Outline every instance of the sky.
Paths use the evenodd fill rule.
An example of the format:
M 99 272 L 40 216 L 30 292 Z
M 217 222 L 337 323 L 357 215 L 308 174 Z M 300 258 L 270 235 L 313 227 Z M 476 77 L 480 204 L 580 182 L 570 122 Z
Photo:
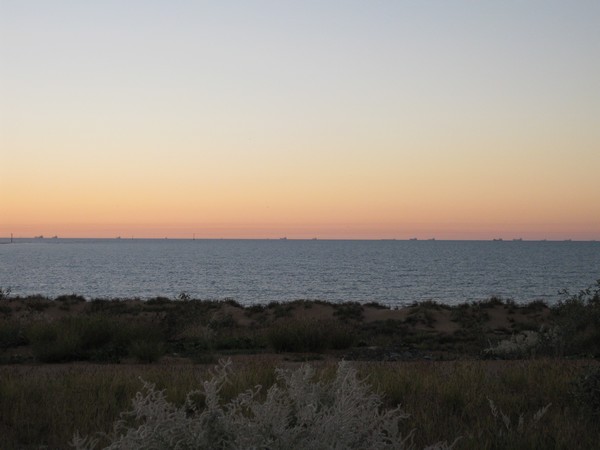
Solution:
M 185 1 L 54 1 L 0 0 L 0 236 L 123 237 L 271 238 L 398 239 L 416 238 L 459 239 L 600 239 L 600 5 L 599 1 L 427 1 Z

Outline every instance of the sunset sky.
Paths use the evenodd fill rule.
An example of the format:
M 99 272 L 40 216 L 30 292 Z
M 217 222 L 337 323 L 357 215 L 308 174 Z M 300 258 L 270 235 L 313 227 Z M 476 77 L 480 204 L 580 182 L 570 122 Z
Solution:
M 0 236 L 122 237 L 273 238 L 327 238 L 548 239 L 600 239 L 600 1 L 586 1 L 325 1 L 52 1 L 0 0 Z

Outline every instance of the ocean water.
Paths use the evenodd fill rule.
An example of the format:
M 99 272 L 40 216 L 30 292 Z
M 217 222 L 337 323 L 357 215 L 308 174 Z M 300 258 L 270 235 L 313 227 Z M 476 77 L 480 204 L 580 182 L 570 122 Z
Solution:
M 348 301 L 368 302 L 375 301 L 392 306 L 400 306 L 429 299 L 451 304 L 499 296 L 521 302 L 541 299 L 553 304 L 560 298 L 558 292 L 564 288 L 576 292 L 593 284 L 600 276 L 600 242 L 505 241 L 351 241 L 303 240 L 218 240 L 18 239 L 12 244 L 0 245 L 0 288 L 11 288 L 13 295 L 41 294 L 53 297 L 63 294 L 77 293 L 88 298 L 149 298 L 159 296 L 173 298 L 183 292 L 200 299 L 234 299 L 245 305 L 299 299 L 317 299 L 335 302 Z

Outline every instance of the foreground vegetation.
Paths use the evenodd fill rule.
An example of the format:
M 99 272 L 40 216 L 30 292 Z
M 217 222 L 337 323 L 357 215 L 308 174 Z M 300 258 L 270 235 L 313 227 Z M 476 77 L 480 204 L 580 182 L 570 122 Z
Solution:
M 103 438 L 110 442 L 109 449 L 181 448 L 244 449 L 264 448 L 273 449 L 330 449 L 334 448 L 401 449 L 413 448 L 412 433 L 402 434 L 399 423 L 408 416 L 401 408 L 382 409 L 380 396 L 372 392 L 372 387 L 357 377 L 357 371 L 346 362 L 340 362 L 332 381 L 315 380 L 315 369 L 307 365 L 293 370 L 277 369 L 277 382 L 264 393 L 257 387 L 245 390 L 226 403 L 222 400 L 220 392 L 231 376 L 230 360 L 217 365 L 213 377 L 203 383 L 201 389 L 190 392 L 182 406 L 176 405 L 166 399 L 163 391 L 158 391 L 151 383 L 145 383 L 145 393 L 136 395 L 132 410 L 115 423 L 113 433 L 83 438 L 77 435 L 74 442 L 78 449 L 94 449 Z M 441 450 L 451 448 L 446 442 L 434 444 L 434 448 Z
M 332 381 L 339 359 L 352 360 L 348 370 L 367 380 L 361 393 L 375 402 L 360 422 L 400 406 L 409 415 L 397 422 L 406 448 L 456 441 L 454 448 L 595 448 L 600 437 L 600 282 L 579 294 L 564 293 L 562 301 L 551 307 L 541 302 L 522 305 L 499 299 L 450 307 L 427 301 L 397 311 L 375 304 L 360 305 L 355 303 L 333 305 L 315 300 L 244 307 L 232 301 L 198 301 L 183 295 L 177 300 L 85 300 L 78 296 L 18 298 L 0 289 L 0 427 L 1 449 L 40 448 L 66 448 L 76 433 L 98 439 L 98 447 L 119 442 L 119 436 L 103 437 L 96 432 L 110 432 L 121 412 L 131 410 L 131 400 L 144 388 L 140 377 L 164 390 L 171 412 L 184 411 L 191 430 L 205 419 L 207 393 L 196 395 L 194 413 L 185 402 L 187 394 L 211 379 L 210 369 L 220 357 L 232 358 L 234 369 L 221 389 L 220 420 L 251 420 L 243 426 L 262 427 L 252 419 L 268 399 L 267 393 L 277 380 L 277 368 L 297 369 L 301 362 L 310 361 L 316 372 L 301 388 L 315 391 L 316 380 Z M 237 395 L 251 388 L 253 405 L 246 404 L 242 416 L 226 416 L 235 403 L 251 397 Z M 148 390 L 138 396 L 149 409 L 156 410 L 157 391 Z M 315 399 L 316 413 L 335 405 L 335 394 Z M 120 425 L 121 434 L 134 433 L 143 423 L 130 419 Z M 290 385 L 280 379 L 280 400 L 290 394 L 281 390 Z M 165 424 L 159 425 L 156 429 L 170 429 Z
M 381 395 L 384 411 L 399 406 L 410 415 L 399 422 L 401 435 L 408 436 L 413 429 L 412 440 L 417 449 L 441 441 L 451 442 L 460 436 L 455 449 L 541 448 L 584 449 L 595 448 L 600 437 L 598 407 L 600 371 L 597 363 L 568 360 L 539 359 L 518 361 L 380 362 L 353 362 L 351 366 L 357 368 L 359 378 L 365 377 L 373 390 Z M 188 392 L 201 388 L 203 381 L 211 378 L 208 365 L 112 365 L 79 364 L 75 365 L 46 365 L 34 367 L 22 365 L 0 366 L 0 437 L 3 449 L 50 448 L 67 448 L 75 433 L 96 438 L 99 431 L 110 433 L 121 412 L 132 409 L 132 399 L 144 387 L 139 377 L 165 390 L 166 399 L 178 406 L 183 406 Z M 301 363 L 285 363 L 264 355 L 245 360 L 235 356 L 229 383 L 224 385 L 220 393 L 226 403 L 241 392 L 263 385 L 257 399 L 264 402 L 266 390 L 276 381 L 276 367 L 297 368 Z M 338 364 L 334 361 L 318 361 L 310 363 L 317 371 L 316 377 L 331 380 Z M 534 415 L 549 405 L 544 415 L 536 422 Z M 490 399 L 498 411 L 495 417 L 490 406 Z M 591 376 L 595 381 L 595 391 L 592 383 L 586 382 Z M 99 445 L 107 445 L 109 441 L 101 440 Z M 204 397 L 197 397 L 201 407 Z

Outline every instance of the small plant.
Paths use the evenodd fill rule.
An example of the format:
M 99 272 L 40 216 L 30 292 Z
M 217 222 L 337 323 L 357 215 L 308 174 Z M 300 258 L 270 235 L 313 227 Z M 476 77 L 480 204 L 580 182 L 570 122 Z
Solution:
M 559 331 L 556 327 L 550 328 L 542 326 L 539 331 L 525 330 L 518 334 L 514 334 L 508 339 L 500 341 L 497 345 L 489 347 L 483 350 L 484 356 L 493 357 L 497 357 L 505 359 L 533 357 L 537 355 L 545 355 L 554 353 L 561 338 Z
M 191 299 L 191 295 L 185 292 L 181 292 L 177 297 L 177 300 L 182 301 L 190 301 Z
M 365 307 L 369 307 L 377 309 L 391 309 L 387 306 L 382 304 L 375 301 L 371 301 L 364 304 Z
M 226 404 L 220 396 L 221 390 L 231 377 L 231 361 L 223 362 L 214 369 L 212 378 L 204 382 L 199 390 L 190 392 L 181 407 L 167 401 L 164 391 L 156 390 L 155 385 L 144 382 L 144 392 L 138 392 L 133 401 L 133 409 L 121 414 L 121 420 L 116 422 L 112 433 L 83 438 L 76 434 L 72 445 L 78 449 L 95 449 L 102 439 L 108 441 L 107 449 L 145 449 L 149 448 L 240 449 L 260 448 L 279 449 L 329 449 L 333 448 L 406 449 L 414 448 L 411 431 L 403 436 L 400 429 L 401 421 L 409 416 L 401 409 L 381 410 L 382 401 L 366 382 L 358 378 L 356 370 L 346 362 L 339 363 L 335 377 L 329 382 L 316 380 L 315 370 L 306 364 L 293 371 L 278 370 L 277 382 L 269 388 L 261 401 L 261 386 L 242 392 Z M 454 445 L 439 443 L 429 448 L 448 449 Z
M 363 306 L 356 302 L 350 302 L 339 305 L 337 305 L 335 310 L 334 315 L 343 321 L 362 321 L 364 316 Z
M 523 434 L 527 430 L 536 427 L 541 419 L 546 413 L 551 405 L 551 403 L 541 408 L 533 414 L 528 423 L 525 419 L 525 414 L 520 414 L 517 421 L 514 424 L 508 415 L 504 414 L 502 410 L 498 408 L 492 400 L 488 398 L 489 406 L 493 417 L 497 425 L 499 425 L 497 432 L 498 437 L 510 437 L 511 434 Z
M 319 352 L 329 348 L 338 349 L 342 349 L 350 347 L 354 341 L 355 336 L 351 329 L 334 321 L 328 320 L 320 320 L 316 321 L 308 320 L 295 320 L 271 327 L 267 336 L 268 340 L 274 349 L 279 352 Z
M 492 296 L 492 297 L 486 300 L 478 302 L 475 302 L 482 308 L 493 308 L 498 306 L 502 306 L 506 303 L 505 302 L 502 298 L 496 296 Z
M 215 330 L 224 329 L 229 329 L 237 327 L 237 323 L 231 313 L 224 313 L 220 311 L 214 314 L 213 314 L 209 321 L 208 325 L 211 329 Z
M 269 309 L 273 309 L 274 311 L 273 313 L 276 318 L 291 317 L 294 306 L 288 303 L 287 304 L 283 304 L 276 302 L 270 302 L 267 307 Z
M 0 287 L 0 300 L 5 300 L 9 299 L 10 296 L 12 291 L 10 287 L 6 288 L 4 288 Z
M 326 329 L 320 321 L 296 320 L 279 325 L 275 325 L 268 331 L 268 340 L 273 347 L 278 352 L 316 352 L 323 351 L 326 347 Z
M 261 304 L 256 304 L 250 306 L 246 308 L 246 315 L 259 314 L 264 312 L 265 310 L 265 306 Z
M 577 402 L 581 405 L 593 416 L 600 417 L 600 366 L 594 366 L 589 368 L 575 379 L 572 384 L 572 393 Z
M 123 301 L 119 300 L 111 300 L 93 299 L 90 304 L 90 311 L 93 313 L 108 313 L 116 315 L 121 314 L 127 311 L 128 307 L 127 303 Z
M 110 361 L 115 362 L 128 353 L 128 349 L 132 343 L 137 340 L 151 342 L 161 341 L 162 337 L 160 331 L 148 326 L 133 324 L 126 325 L 102 316 L 89 316 L 65 318 L 51 323 L 37 323 L 30 325 L 26 332 L 26 336 L 32 344 L 32 349 L 35 356 L 40 362 L 65 362 L 77 360 Z
M 336 323 L 328 327 L 327 334 L 327 346 L 332 349 L 338 350 L 346 349 L 352 346 L 355 342 L 355 334 L 352 329 L 348 326 L 341 324 Z
M 149 299 L 146 301 L 146 305 L 154 305 L 158 306 L 167 305 L 171 304 L 172 302 L 169 298 L 163 297 L 156 297 L 154 298 Z M 183 294 L 184 296 L 188 294 L 186 294 L 182 292 L 179 296 L 180 298 Z M 178 298 L 182 300 L 184 299 Z
M 7 322 L 0 322 L 0 349 L 12 348 L 17 347 L 21 345 L 27 344 L 27 340 L 24 334 L 23 329 L 19 324 L 15 324 Z
M 568 290 L 560 291 L 564 298 L 552 310 L 552 318 L 564 339 L 562 344 L 561 353 L 568 355 L 585 355 L 600 356 L 600 280 L 597 280 L 595 285 L 581 291 L 577 294 L 570 294 Z
M 236 308 L 243 308 L 243 307 L 239 302 L 232 298 L 226 298 L 222 300 L 222 302 Z
M 51 306 L 50 300 L 49 300 L 45 298 L 32 298 L 31 300 L 26 303 L 26 307 L 31 310 L 38 311 L 36 312 L 41 312 L 47 309 Z
M 82 357 L 81 351 L 82 347 L 79 334 L 71 327 L 67 325 L 63 328 L 57 324 L 47 324 L 39 323 L 31 326 L 27 331 L 27 338 L 31 342 L 34 355 L 38 361 L 51 363 L 58 362 L 64 362 L 79 359 Z
M 130 344 L 129 351 L 130 355 L 134 356 L 139 361 L 145 363 L 152 363 L 158 361 L 165 352 L 165 347 L 164 343 L 157 340 L 150 340 L 136 339 Z
M 530 302 L 526 304 L 521 307 L 524 311 L 530 312 L 543 311 L 543 310 L 548 308 L 548 307 L 547 303 L 543 300 L 539 299 L 541 300 L 535 300 Z
M 410 313 L 406 319 L 406 322 L 413 325 L 422 324 L 426 325 L 428 327 L 433 327 L 436 320 L 429 306 L 423 306 L 420 304 L 413 308 Z
M 66 295 L 62 295 L 55 298 L 55 301 L 58 302 L 66 304 L 72 304 L 83 303 L 86 301 L 84 297 L 73 293 L 74 294 Z
M 431 309 L 436 310 L 445 309 L 449 309 L 449 307 L 448 306 L 431 299 L 430 300 L 426 300 L 421 302 L 418 302 L 417 305 L 425 309 Z

